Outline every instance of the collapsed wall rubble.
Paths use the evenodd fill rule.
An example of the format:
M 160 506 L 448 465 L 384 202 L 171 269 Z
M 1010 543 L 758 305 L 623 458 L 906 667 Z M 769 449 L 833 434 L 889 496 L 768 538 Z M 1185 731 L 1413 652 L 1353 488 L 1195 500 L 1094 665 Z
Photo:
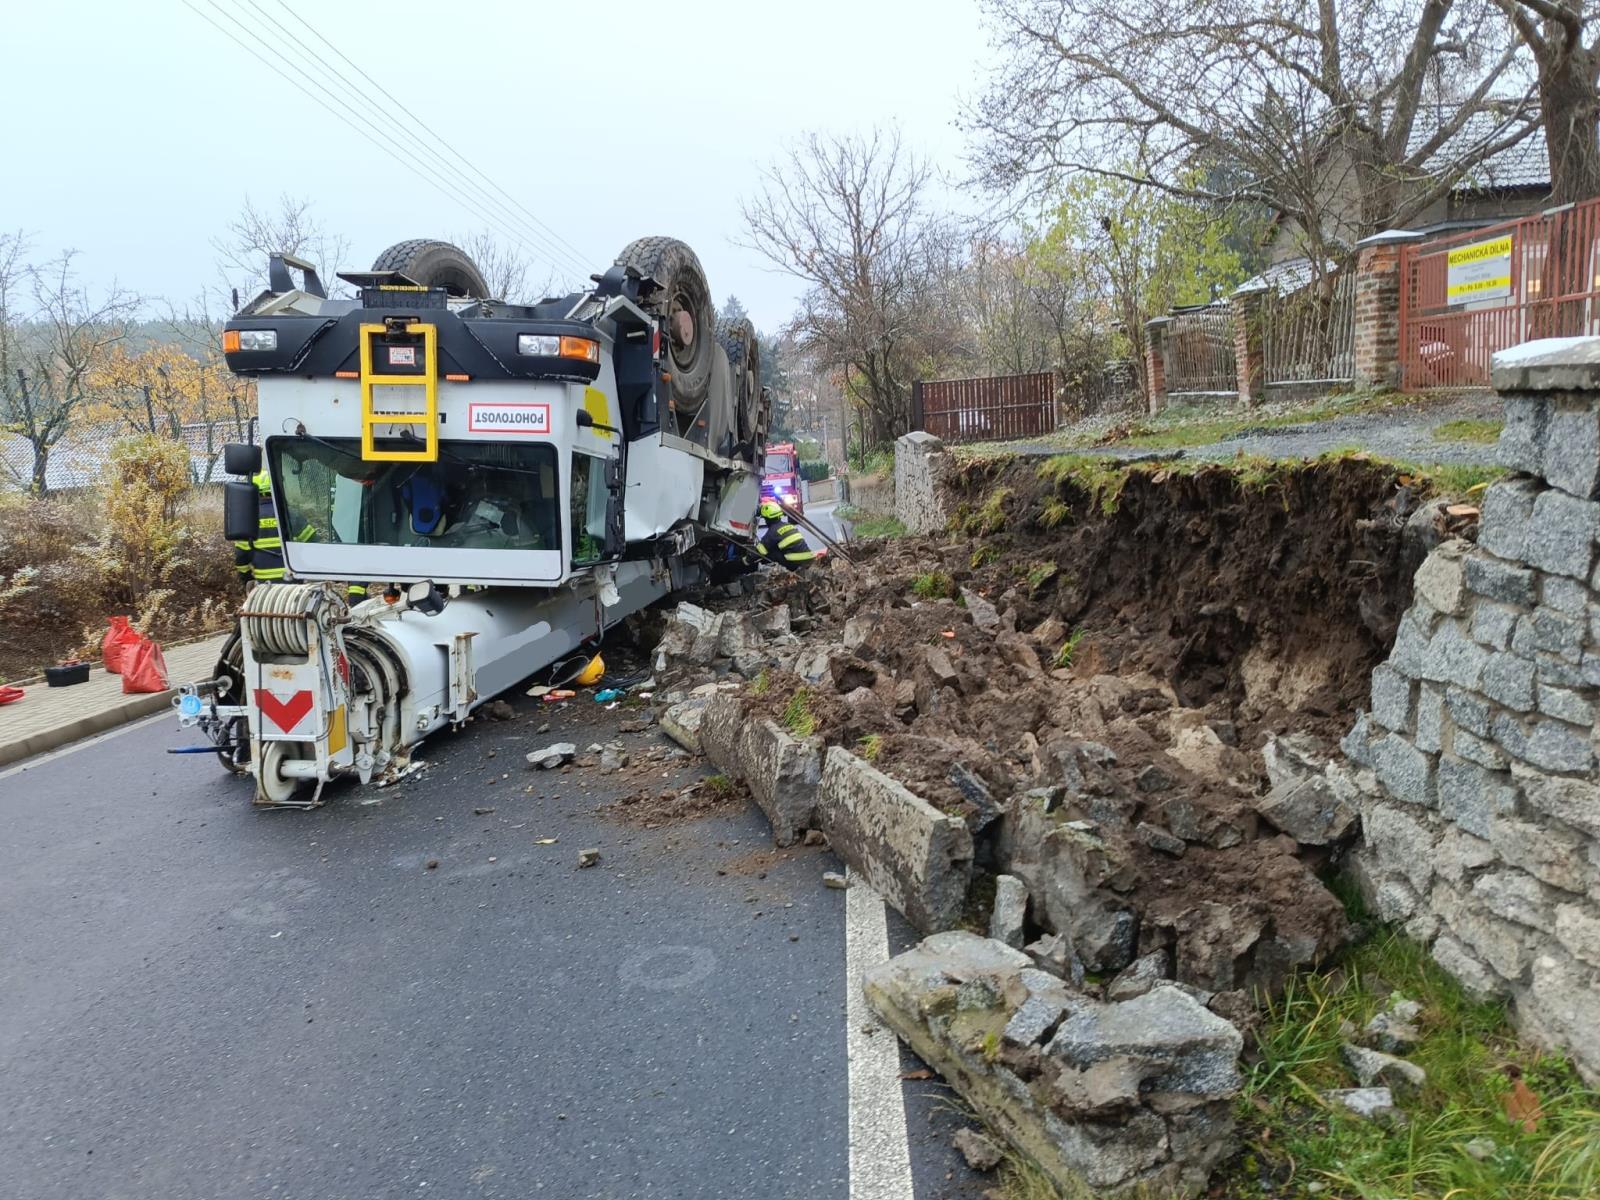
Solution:
M 1373 772 L 1378 785 L 1363 804 L 1358 876 L 1377 915 L 1431 945 L 1434 958 L 1476 993 L 1508 998 L 1524 1030 L 1569 1052 L 1590 1082 L 1600 1081 L 1600 790 L 1596 754 L 1600 692 L 1600 578 L 1595 549 L 1600 536 L 1600 338 L 1536 342 L 1496 357 L 1494 381 L 1505 397 L 1506 422 L 1500 445 L 1501 460 L 1518 474 L 1487 489 L 1476 545 L 1454 540 L 1439 546 L 1416 573 L 1415 602 L 1401 621 L 1391 655 L 1372 675 L 1371 703 L 1343 744 L 1350 759 Z
M 1335 747 L 1409 599 L 1408 577 L 1443 520 L 1387 468 L 1356 461 L 1304 468 L 1263 489 L 1220 467 L 1167 481 L 1145 471 L 1122 482 L 1118 505 L 1071 478 L 1052 479 L 1029 463 L 959 472 L 947 461 L 938 466 L 948 512 L 985 511 L 986 532 L 857 547 L 854 566 L 798 579 L 766 571 L 671 615 L 655 664 L 663 729 L 679 728 L 725 773 L 746 780 L 781 846 L 819 829 L 854 871 L 930 938 L 911 974 L 932 979 L 935 959 L 978 955 L 1006 980 L 986 1021 L 1054 1005 L 1087 1014 L 1104 1058 L 1062 1063 L 1049 1021 L 1032 1039 L 973 1052 L 967 1028 L 880 988 L 874 1003 L 1015 1145 L 1054 1174 L 1108 1192 L 1137 1186 L 1192 1192 L 1230 1147 L 1227 1093 L 1152 1099 L 1150 1072 L 1189 1051 L 1118 1042 L 1122 1005 L 1151 1006 L 1226 1043 L 1230 1071 L 1257 992 L 1274 993 L 1293 970 L 1324 962 L 1349 936 L 1342 905 L 1320 880 L 1357 836 L 1363 794 Z M 1112 1090 L 1090 1104 L 1082 1098 L 1083 1076 L 1147 1084 L 1138 1100 Z M 938 931 L 987 920 L 995 939 L 975 948 Z
M 1108 1003 L 1093 999 L 1035 966 L 1028 956 L 991 939 L 957 931 L 932 935 L 918 946 L 868 971 L 863 984 L 870 1003 L 897 1034 L 959 1090 L 980 1116 L 1049 1175 L 1065 1195 L 1093 1194 L 1198 1195 L 1214 1167 L 1233 1150 L 1233 1102 L 1241 1083 L 1237 1065 L 1243 1038 L 1238 1030 L 1176 986 L 1156 986 L 1131 999 Z

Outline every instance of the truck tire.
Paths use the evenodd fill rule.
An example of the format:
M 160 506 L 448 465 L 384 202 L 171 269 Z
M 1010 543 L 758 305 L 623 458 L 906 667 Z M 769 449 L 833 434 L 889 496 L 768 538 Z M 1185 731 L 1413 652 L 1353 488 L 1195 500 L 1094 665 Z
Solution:
M 397 271 L 425 287 L 444 287 L 453 297 L 491 299 L 489 287 L 477 266 L 465 252 L 450 243 L 434 239 L 413 239 L 393 245 L 379 255 L 372 265 L 372 271 Z
M 672 397 L 680 421 L 696 416 L 709 394 L 716 340 L 706 334 L 714 331 L 714 310 L 704 272 L 694 251 L 685 243 L 668 237 L 645 237 L 629 243 L 615 259 L 619 265 L 633 267 L 659 284 L 661 289 L 652 295 L 647 306 L 654 315 L 665 318 Z
M 758 429 L 761 383 L 760 347 L 753 324 L 747 317 L 719 319 L 716 326 L 716 336 L 729 361 L 736 418 L 736 438 L 743 452 L 740 456 L 753 459 L 754 449 L 764 431 Z

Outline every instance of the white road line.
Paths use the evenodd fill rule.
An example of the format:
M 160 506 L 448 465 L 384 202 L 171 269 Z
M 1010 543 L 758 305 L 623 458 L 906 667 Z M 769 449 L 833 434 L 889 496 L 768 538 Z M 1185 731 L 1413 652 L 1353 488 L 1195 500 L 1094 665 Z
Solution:
M 20 763 L 0 770 L 0 780 L 24 772 L 134 730 L 165 721 L 175 723 L 174 710 L 165 710 L 117 727 L 61 748 L 24 760 Z
M 846 955 L 849 1158 L 849 1200 L 915 1200 L 912 1177 L 900 1067 L 899 1045 L 894 1033 L 881 1023 L 861 993 L 862 972 L 889 958 L 885 902 L 853 873 L 846 895 Z

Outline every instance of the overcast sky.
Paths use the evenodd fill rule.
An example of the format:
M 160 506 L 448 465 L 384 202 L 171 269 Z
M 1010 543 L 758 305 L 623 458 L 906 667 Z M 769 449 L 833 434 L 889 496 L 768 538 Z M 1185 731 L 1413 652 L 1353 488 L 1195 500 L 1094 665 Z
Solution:
M 791 313 L 799 285 L 742 247 L 739 202 L 785 143 L 810 130 L 845 132 L 898 122 L 908 142 L 950 171 L 963 171 L 964 137 L 953 125 L 961 100 L 979 90 L 987 46 L 975 0 L 806 0 L 800 3 L 437 3 L 319 3 L 295 0 L 193 0 L 194 5 L 284 70 L 308 57 L 279 31 L 290 31 L 360 84 L 361 80 L 285 8 L 285 4 L 575 249 L 588 269 L 601 269 L 634 236 L 670 233 L 698 250 L 718 302 L 736 292 L 761 328 L 776 329 Z M 459 183 L 443 177 L 420 151 L 375 146 L 178 0 L 6 4 L 7 61 L 0 80 L 0 229 L 26 231 L 38 257 L 75 247 L 84 279 L 180 300 L 215 279 L 211 241 L 248 198 L 269 205 L 282 193 L 310 198 L 319 219 L 352 243 L 350 267 L 364 268 L 388 243 L 494 227 L 463 202 Z M 344 109 L 328 69 L 311 63 L 331 102 Z M 446 196 L 406 168 L 406 157 L 445 186 Z

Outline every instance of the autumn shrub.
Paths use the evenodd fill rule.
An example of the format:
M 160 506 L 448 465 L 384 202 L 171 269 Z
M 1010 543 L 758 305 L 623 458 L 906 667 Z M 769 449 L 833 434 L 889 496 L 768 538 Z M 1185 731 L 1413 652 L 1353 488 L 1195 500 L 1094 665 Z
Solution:
M 138 436 L 119 443 L 110 453 L 102 486 L 94 491 L 42 498 L 16 493 L 0 493 L 0 679 L 26 677 L 65 657 L 95 654 L 108 614 L 130 614 L 139 630 L 167 642 L 220 629 L 229 622 L 238 590 L 232 547 L 221 535 L 221 512 L 214 495 L 191 487 L 187 450 L 182 445 L 156 438 Z

